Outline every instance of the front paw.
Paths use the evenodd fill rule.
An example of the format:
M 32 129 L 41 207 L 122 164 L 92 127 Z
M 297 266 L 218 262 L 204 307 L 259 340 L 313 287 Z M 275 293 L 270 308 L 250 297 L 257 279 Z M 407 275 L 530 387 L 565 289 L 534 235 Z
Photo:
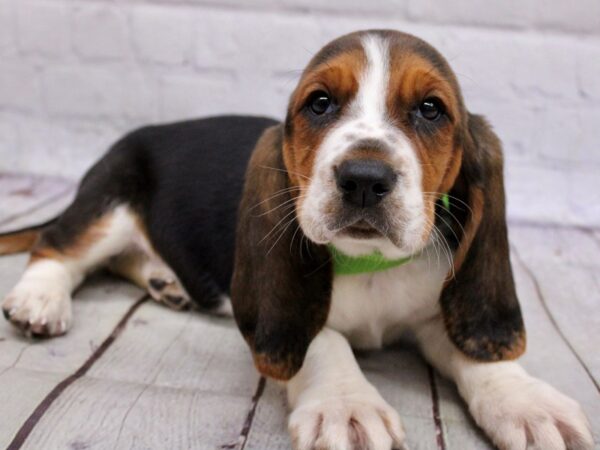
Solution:
M 527 449 L 550 450 L 591 450 L 594 445 L 589 423 L 578 403 L 558 391 L 546 383 L 528 376 L 507 377 L 507 378 L 486 383 L 479 388 L 469 403 L 469 408 L 478 425 L 485 430 L 496 445 L 502 450 L 523 450 Z
M 59 285 L 49 286 L 45 284 L 39 284 L 32 281 L 20 282 L 7 296 L 2 305 L 3 315 L 26 335 L 32 337 L 49 337 L 62 335 L 69 329 L 72 320 L 71 299 L 68 291 L 64 289 Z
M 365 398 L 361 398 L 349 396 L 330 399 L 325 398 L 301 405 L 292 412 L 289 421 L 289 430 L 295 450 L 379 450 L 404 449 L 405 433 L 399 416 L 395 410 L 391 407 L 378 395 L 374 395 Z

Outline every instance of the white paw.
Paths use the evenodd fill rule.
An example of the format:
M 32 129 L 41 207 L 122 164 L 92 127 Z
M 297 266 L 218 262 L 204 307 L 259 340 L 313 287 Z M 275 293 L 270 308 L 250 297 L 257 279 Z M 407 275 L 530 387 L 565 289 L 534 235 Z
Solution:
M 4 316 L 13 324 L 22 330 L 25 334 L 35 337 L 46 337 L 62 335 L 70 328 L 72 320 L 71 298 L 69 291 L 58 283 L 53 285 L 28 279 L 19 283 L 7 296 L 2 305 Z
M 542 381 L 526 375 L 509 376 L 484 384 L 477 390 L 469 403 L 469 408 L 476 421 L 486 432 L 497 446 L 502 450 L 523 450 L 527 449 L 550 450 L 591 450 L 594 444 L 589 424 L 579 404 Z
M 348 396 L 325 399 L 299 405 L 290 416 L 288 426 L 295 450 L 368 450 L 379 450 L 404 449 L 405 433 L 398 413 L 383 400 L 377 393 L 367 396 Z

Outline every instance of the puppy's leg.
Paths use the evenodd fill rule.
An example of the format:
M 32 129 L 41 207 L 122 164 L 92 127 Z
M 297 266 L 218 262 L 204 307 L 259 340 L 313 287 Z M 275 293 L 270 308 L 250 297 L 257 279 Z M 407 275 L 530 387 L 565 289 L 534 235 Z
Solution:
M 512 361 L 485 363 L 472 360 L 463 355 L 448 338 L 441 318 L 436 318 L 420 326 L 416 334 L 426 358 L 442 373 L 456 382 L 459 391 L 466 402 L 472 415 L 477 423 L 501 450 L 523 450 L 528 449 L 561 450 L 592 450 L 593 440 L 588 422 L 581 408 L 575 401 L 564 395 L 546 383 L 531 376 L 517 363 Z
M 128 279 L 147 291 L 153 299 L 170 307 L 177 310 L 185 309 L 190 306 L 190 298 L 175 274 L 165 262 L 147 245 L 137 245 L 123 254 L 112 258 L 109 264 L 109 270 Z
M 153 248 L 144 233 L 140 232 L 137 236 L 133 245 L 124 253 L 112 258 L 107 266 L 111 271 L 131 281 L 147 291 L 154 300 L 176 310 L 187 309 L 193 305 L 192 300 L 175 273 Z M 230 298 L 224 294 L 220 294 L 218 306 L 210 310 L 211 314 L 226 316 L 233 316 Z
M 27 334 L 40 337 L 63 335 L 70 327 L 72 320 L 71 293 L 83 280 L 87 273 L 103 264 L 112 256 L 124 250 L 138 231 L 134 214 L 125 206 L 121 205 L 81 224 L 74 230 L 68 220 L 69 215 L 64 215 L 58 222 L 43 233 L 40 242 L 32 252 L 30 261 L 21 279 L 5 299 L 2 305 L 4 316 Z
M 374 387 L 366 380 L 357 363 L 347 340 L 338 332 L 325 328 L 314 339 L 310 345 L 302 368 L 287 384 L 288 397 L 292 410 L 289 420 L 289 428 L 296 450 L 329 449 L 349 450 L 353 449 L 388 450 L 392 448 L 402 448 L 405 435 L 399 416 L 395 410 L 387 404 Z

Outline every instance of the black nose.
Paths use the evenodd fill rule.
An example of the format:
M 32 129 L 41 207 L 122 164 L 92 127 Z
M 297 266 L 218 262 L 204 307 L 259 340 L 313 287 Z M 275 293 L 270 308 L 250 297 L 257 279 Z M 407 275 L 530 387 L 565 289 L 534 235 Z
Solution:
M 345 161 L 338 166 L 335 171 L 337 184 L 338 188 L 343 195 L 344 201 L 355 206 L 364 207 L 369 207 L 378 203 L 391 191 L 396 180 L 396 175 L 390 166 L 381 161 L 373 159 L 355 159 Z

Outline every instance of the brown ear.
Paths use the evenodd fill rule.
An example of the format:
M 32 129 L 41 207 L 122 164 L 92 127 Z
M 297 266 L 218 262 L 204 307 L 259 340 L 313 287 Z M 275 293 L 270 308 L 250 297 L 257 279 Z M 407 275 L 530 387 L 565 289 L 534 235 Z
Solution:
M 282 126 L 276 126 L 266 130 L 258 142 L 248 166 L 244 190 L 238 216 L 235 264 L 231 290 L 231 295 L 236 321 L 252 351 L 256 366 L 263 375 L 285 380 L 291 378 L 301 367 L 309 344 L 325 323 L 329 309 L 332 280 L 332 271 L 329 254 L 326 247 L 314 244 L 305 237 L 296 219 L 295 197 L 298 193 L 298 189 L 291 185 L 283 162 L 282 147 Z
M 472 358 L 483 361 L 496 361 L 516 358 L 524 352 L 526 343 L 524 326 L 514 284 L 510 262 L 505 213 L 505 203 L 503 177 L 503 159 L 500 141 L 485 120 L 481 116 L 469 115 L 468 130 L 464 137 L 462 167 L 456 182 L 451 191 L 451 204 L 450 211 L 462 226 L 453 231 L 460 237 L 455 253 L 453 277 L 445 284 L 440 300 L 446 328 L 451 339 L 463 353 Z

